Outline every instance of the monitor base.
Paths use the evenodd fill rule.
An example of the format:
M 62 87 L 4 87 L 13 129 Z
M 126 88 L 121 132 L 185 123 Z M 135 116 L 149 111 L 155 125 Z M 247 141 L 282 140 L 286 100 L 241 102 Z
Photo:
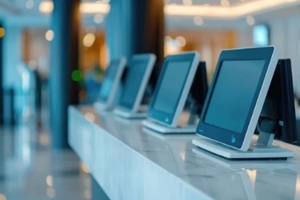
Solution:
M 97 112 L 105 111 L 109 111 L 113 108 L 110 106 L 109 106 L 106 104 L 102 102 L 98 101 L 96 101 L 93 105 L 94 107 Z
M 153 122 L 149 120 L 143 120 L 143 125 L 147 128 L 160 133 L 167 134 L 195 134 L 196 130 L 196 126 L 194 125 L 183 126 L 177 127 L 169 127 Z
M 295 156 L 294 152 L 287 150 L 281 148 L 277 146 L 270 146 L 270 147 L 255 145 L 257 146 L 250 146 L 249 150 L 245 152 L 234 149 L 204 138 L 198 138 L 192 140 L 192 143 L 198 147 L 207 151 L 228 159 L 284 159 L 291 158 Z
M 135 113 L 128 111 L 120 109 L 115 109 L 114 108 L 113 113 L 116 115 L 123 118 L 130 119 L 143 119 L 147 117 L 147 112 L 142 112 L 144 111 L 139 112 L 135 112 Z

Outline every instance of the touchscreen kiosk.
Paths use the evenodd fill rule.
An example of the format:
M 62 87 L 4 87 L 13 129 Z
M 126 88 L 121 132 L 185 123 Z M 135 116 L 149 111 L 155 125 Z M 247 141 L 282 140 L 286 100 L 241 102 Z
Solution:
M 143 121 L 143 125 L 148 128 L 159 132 L 166 133 L 195 133 L 196 127 L 195 125 L 189 126 L 183 126 L 179 125 L 179 120 L 183 110 L 185 104 L 198 67 L 199 61 L 199 54 L 196 52 L 190 52 L 174 55 L 170 55 L 165 58 L 160 76 L 157 84 L 155 88 L 151 103 L 149 109 L 147 119 Z
M 253 137 L 271 82 L 276 66 L 278 60 L 275 48 L 271 46 L 269 47 L 225 50 L 221 53 L 213 80 L 203 108 L 198 126 L 196 132 L 200 137 L 192 142 L 199 147 L 227 158 L 235 159 L 266 158 L 282 158 L 293 157 L 294 153 L 277 147 L 254 144 L 250 147 Z
M 104 79 L 99 93 L 97 101 L 94 103 L 94 107 L 98 110 L 109 110 L 114 106 L 116 98 L 117 93 L 121 79 L 126 64 L 126 60 L 125 58 L 121 58 L 121 59 L 112 60 L 105 71 Z
M 128 118 L 145 118 L 147 114 L 145 109 L 141 110 L 141 102 L 143 97 L 154 65 L 157 57 L 153 54 L 140 54 L 138 55 L 133 55 L 127 67 L 128 67 L 127 72 L 122 89 L 120 101 L 118 102 L 117 107 L 113 112 L 117 115 L 121 117 Z

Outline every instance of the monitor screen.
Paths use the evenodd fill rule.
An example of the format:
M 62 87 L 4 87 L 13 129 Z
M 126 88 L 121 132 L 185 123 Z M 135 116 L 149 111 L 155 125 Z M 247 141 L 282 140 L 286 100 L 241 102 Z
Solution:
M 137 61 L 131 62 L 127 72 L 127 76 L 125 80 L 121 98 L 120 103 L 121 106 L 131 109 L 134 107 L 135 101 L 139 92 L 141 85 L 142 82 L 148 66 L 148 60 L 141 60 Z
M 114 82 L 117 75 L 120 64 L 118 61 L 111 61 L 110 65 L 108 67 L 105 72 L 105 76 L 103 81 L 102 84 L 99 96 L 101 100 L 102 100 L 106 101 L 109 97 L 110 93 L 111 93 Z
M 182 93 L 183 88 L 189 71 L 190 61 L 169 61 L 166 66 L 166 70 L 164 72 L 164 77 L 161 83 L 158 91 L 157 94 L 154 105 L 154 109 L 162 111 L 170 114 L 174 113 L 177 107 L 178 102 Z
M 170 55 L 165 58 L 159 78 L 156 86 L 154 92 L 151 102 L 148 114 L 148 118 L 157 122 L 174 127 L 178 125 L 178 121 L 180 117 L 185 104 L 193 82 L 198 67 L 200 55 L 196 52 L 185 52 L 183 53 Z
M 261 75 L 265 64 L 265 60 L 227 60 L 222 62 L 217 81 L 215 85 L 205 117 L 204 122 L 215 126 L 239 133 L 241 133 L 245 126 L 249 111 L 254 100 L 254 98 Z M 233 73 L 237 75 L 233 77 Z

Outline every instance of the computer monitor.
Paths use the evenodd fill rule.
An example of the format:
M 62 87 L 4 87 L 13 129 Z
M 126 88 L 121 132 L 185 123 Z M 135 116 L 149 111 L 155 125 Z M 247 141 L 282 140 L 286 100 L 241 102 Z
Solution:
M 148 112 L 147 120 L 142 123 L 148 128 L 153 129 L 159 132 L 177 131 L 178 130 L 179 120 L 191 88 L 198 67 L 199 61 L 199 54 L 196 52 L 188 52 L 174 55 L 170 55 L 165 58 L 159 78 L 156 86 L 154 92 Z M 195 132 L 195 128 L 191 131 Z M 172 129 L 168 129 L 169 126 Z M 182 129 L 178 131 L 184 131 Z
M 101 88 L 97 99 L 94 105 L 96 109 L 103 110 L 107 110 L 113 107 L 116 97 L 121 78 L 126 64 L 126 59 L 124 58 L 119 58 L 121 59 L 116 59 L 111 61 L 105 71 L 105 73 Z
M 217 66 L 216 71 L 209 90 L 196 132 L 204 140 L 193 140 L 193 143 L 201 148 L 211 151 L 225 157 L 233 159 L 259 157 L 257 158 L 285 157 L 292 157 L 294 154 L 288 151 L 282 151 L 278 148 L 273 148 L 275 151 L 254 151 L 250 146 L 261 111 L 278 61 L 276 50 L 272 45 L 268 47 L 238 49 L 226 50 L 222 51 Z
M 296 144 L 297 142 L 296 119 L 294 100 L 294 95 L 292 74 L 291 61 L 290 59 L 280 59 L 277 64 L 276 68 L 269 90 L 263 107 L 258 126 L 258 131 L 262 129 L 270 129 L 270 125 L 274 124 L 274 133 L 276 138 L 289 143 Z M 264 123 L 268 123 L 268 127 L 265 127 Z
M 152 71 L 153 67 L 155 63 L 156 57 L 154 54 L 141 54 L 133 55 L 127 67 L 127 73 L 123 84 L 120 101 L 118 103 L 118 108 L 114 110 L 114 113 L 122 117 L 129 118 L 138 118 L 146 116 L 146 112 L 140 112 L 140 108 L 142 99 Z

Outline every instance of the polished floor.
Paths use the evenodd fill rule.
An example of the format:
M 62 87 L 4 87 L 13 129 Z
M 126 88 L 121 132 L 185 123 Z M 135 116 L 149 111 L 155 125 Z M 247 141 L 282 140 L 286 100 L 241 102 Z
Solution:
M 51 150 L 50 145 L 50 134 L 44 129 L 38 129 L 32 126 L 25 125 L 29 123 L 25 123 L 14 128 L 8 128 L 0 127 L 0 200 L 46 200 L 50 199 L 65 200 L 80 200 L 91 199 L 91 183 L 90 176 L 85 172 L 86 170 L 72 150 Z

